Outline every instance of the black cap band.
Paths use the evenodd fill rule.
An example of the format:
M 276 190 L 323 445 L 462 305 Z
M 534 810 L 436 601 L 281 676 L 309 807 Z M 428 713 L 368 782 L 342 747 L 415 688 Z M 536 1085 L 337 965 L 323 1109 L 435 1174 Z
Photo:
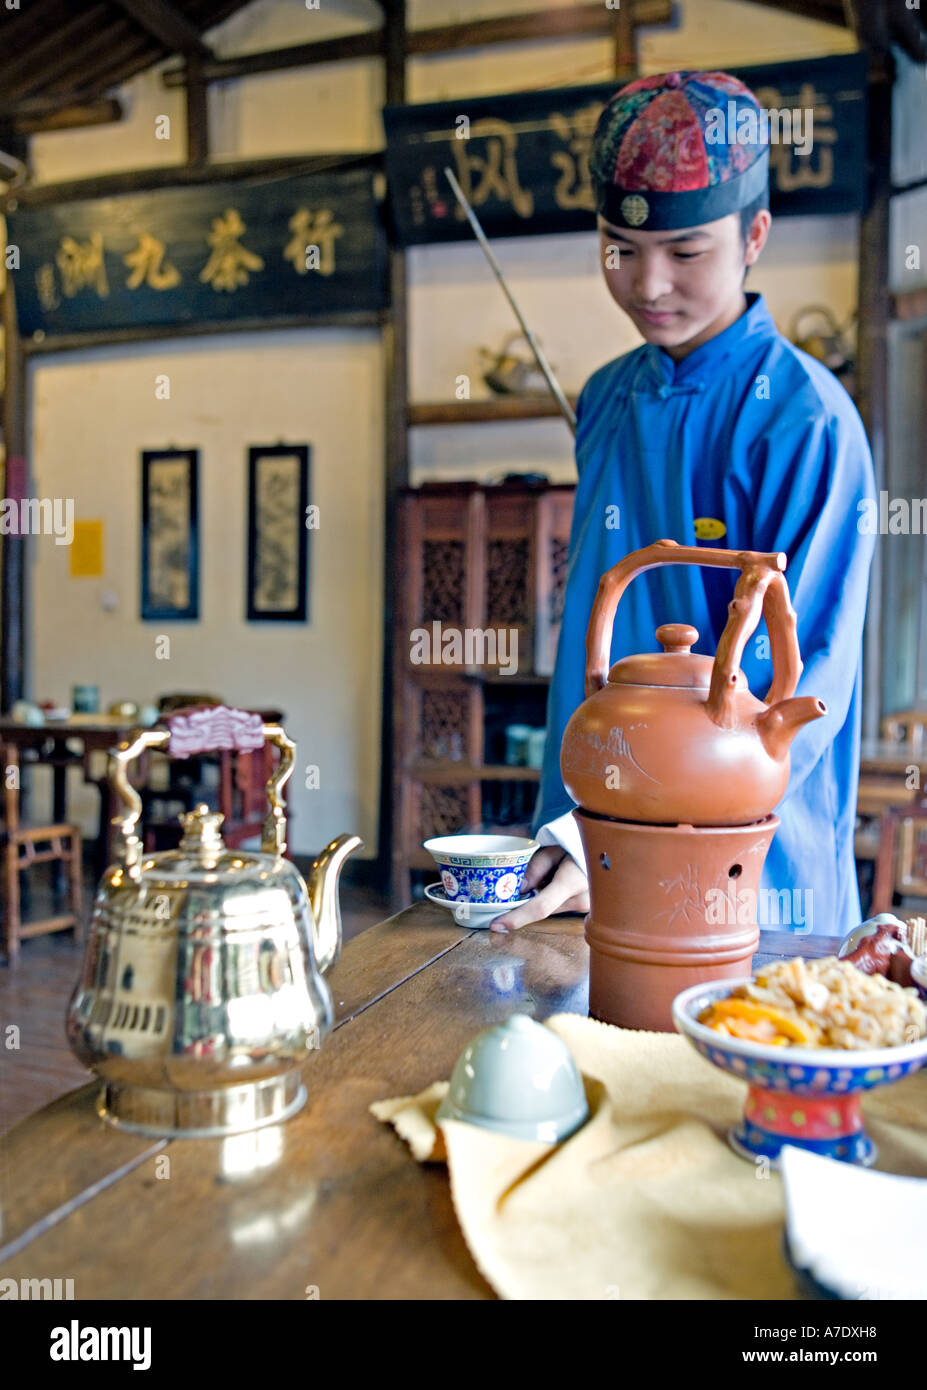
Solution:
M 596 210 L 612 226 L 646 230 L 673 230 L 703 225 L 721 219 L 749 205 L 768 187 L 769 149 L 765 148 L 750 168 L 732 179 L 701 189 L 678 191 L 656 191 L 623 189 L 611 184 L 596 184 Z

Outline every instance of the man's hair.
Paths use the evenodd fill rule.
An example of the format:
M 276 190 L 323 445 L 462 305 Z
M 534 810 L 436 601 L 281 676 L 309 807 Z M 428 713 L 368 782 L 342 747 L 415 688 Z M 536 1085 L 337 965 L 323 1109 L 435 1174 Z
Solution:
M 748 205 L 740 209 L 741 229 L 741 236 L 745 242 L 756 213 L 762 210 L 768 209 L 769 203 L 768 187 Z

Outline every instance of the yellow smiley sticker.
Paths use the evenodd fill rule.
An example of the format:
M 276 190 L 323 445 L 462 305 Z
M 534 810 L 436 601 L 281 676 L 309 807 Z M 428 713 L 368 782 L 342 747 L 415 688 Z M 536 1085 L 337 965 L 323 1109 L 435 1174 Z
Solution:
M 701 517 L 694 520 L 694 532 L 697 540 L 718 540 L 726 534 L 726 525 L 718 519 L 709 517 Z

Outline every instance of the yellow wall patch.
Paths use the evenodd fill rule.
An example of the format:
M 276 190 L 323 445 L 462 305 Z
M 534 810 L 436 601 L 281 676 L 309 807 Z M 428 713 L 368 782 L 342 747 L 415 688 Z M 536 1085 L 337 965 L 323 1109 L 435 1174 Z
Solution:
M 716 518 L 706 517 L 701 517 L 694 520 L 694 531 L 696 539 L 703 540 L 716 540 L 722 538 L 726 533 L 726 527 L 724 523 Z
M 70 556 L 70 572 L 72 577 L 103 577 L 103 544 L 104 524 L 103 520 L 75 520 L 73 538 Z

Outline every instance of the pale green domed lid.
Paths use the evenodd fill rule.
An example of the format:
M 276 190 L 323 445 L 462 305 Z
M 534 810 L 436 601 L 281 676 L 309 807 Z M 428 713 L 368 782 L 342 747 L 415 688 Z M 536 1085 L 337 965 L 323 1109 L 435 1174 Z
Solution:
M 524 1014 L 515 1014 L 503 1023 L 481 1031 L 467 1044 L 454 1066 L 448 1094 L 438 1109 L 436 1120 L 455 1119 L 521 1139 L 552 1143 L 561 1142 L 587 1119 L 588 1109 L 582 1079 L 568 1046 L 554 1032 Z

